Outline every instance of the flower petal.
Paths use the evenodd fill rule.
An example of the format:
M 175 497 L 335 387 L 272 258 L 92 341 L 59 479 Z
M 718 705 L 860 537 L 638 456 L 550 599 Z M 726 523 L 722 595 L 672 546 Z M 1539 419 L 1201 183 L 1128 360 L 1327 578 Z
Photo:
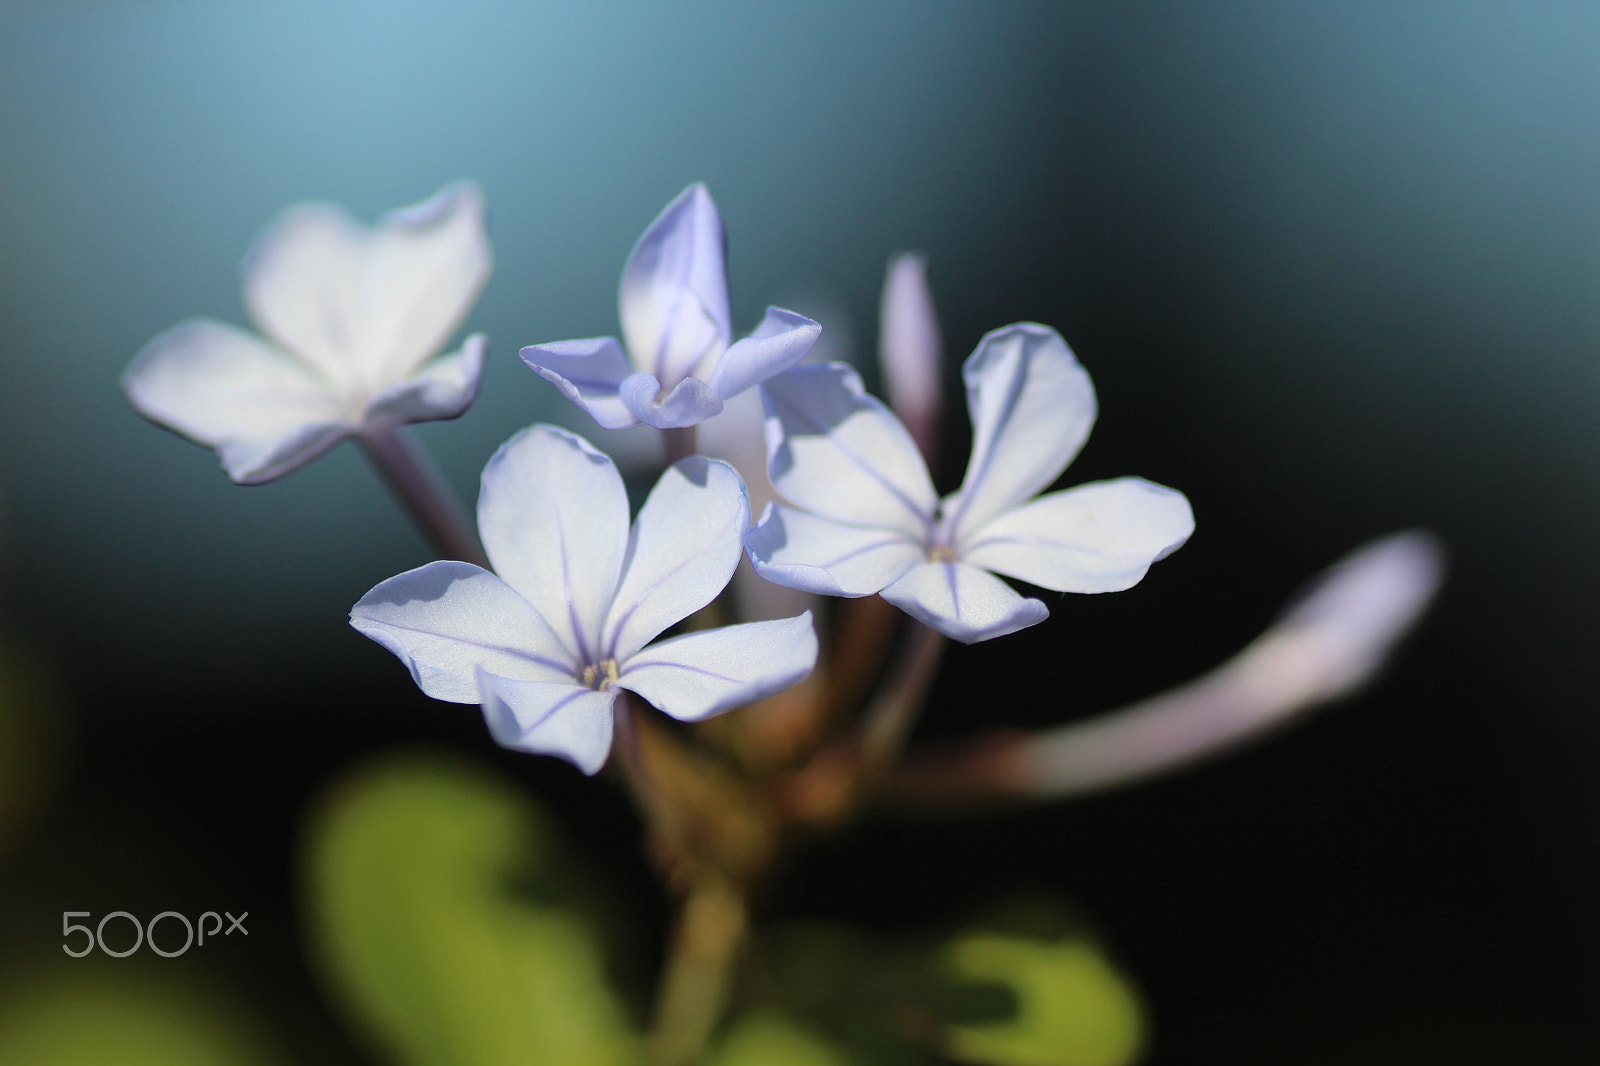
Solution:
M 613 706 L 618 695 L 617 690 L 597 691 L 570 683 L 548 683 L 505 678 L 479 668 L 477 679 L 484 716 L 492 737 L 503 747 L 560 757 L 576 765 L 584 774 L 593 775 L 604 765 L 611 746 L 613 723 Z
M 342 423 L 301 424 L 280 437 L 268 440 L 254 439 L 225 440 L 218 445 L 216 451 L 226 472 L 235 483 L 249 485 L 266 483 L 288 474 L 321 455 L 350 434 L 350 428 Z
M 625 569 L 605 624 L 601 657 L 625 660 L 670 626 L 710 603 L 727 585 L 742 553 L 741 541 L 751 522 L 745 489 L 736 471 L 727 463 L 691 455 L 665 471 L 652 490 L 630 532 Z
M 747 391 L 736 396 L 723 398 L 723 411 L 717 416 L 698 425 L 696 435 L 697 453 L 729 462 L 739 474 L 745 486 L 753 513 L 761 511 L 776 495 L 767 476 L 766 451 L 763 437 L 764 413 L 760 394 L 755 391 Z
M 963 368 L 973 426 L 973 449 L 963 484 L 947 508 L 951 542 L 958 543 L 995 516 L 1032 497 L 1058 477 L 1086 441 L 1097 411 L 1092 382 L 1055 330 L 1033 323 L 1020 323 L 988 333 Z
M 487 352 L 487 337 L 483 334 L 473 334 L 467 338 L 460 350 L 441 357 L 428 364 L 410 378 L 399 382 L 381 391 L 367 407 L 367 420 L 403 423 L 455 418 L 463 413 L 476 397 Z
M 818 647 L 810 612 L 792 618 L 750 623 L 696 632 L 651 645 L 624 663 L 617 684 L 639 694 L 663 712 L 683 721 L 699 721 L 781 692 L 804 678 L 815 665 Z
M 797 313 L 769 306 L 762 321 L 750 335 L 729 347 L 720 358 L 708 382 L 711 391 L 724 401 L 786 370 L 804 358 L 815 344 L 823 329 L 818 322 Z
M 1194 520 L 1188 501 L 1181 492 L 1134 477 L 1084 485 L 1044 496 L 997 517 L 973 533 L 970 541 L 959 548 L 964 562 L 1059 592 L 1091 593 L 1117 591 L 1136 585 L 1153 563 L 1180 547 L 1194 531 Z
M 722 402 L 702 380 L 692 377 L 683 379 L 663 398 L 659 399 L 661 386 L 656 377 L 647 373 L 638 373 L 627 378 L 618 389 L 623 406 L 638 420 L 658 429 L 674 428 L 695 425 L 720 413 L 723 408 Z
M 621 280 L 619 304 L 623 335 L 638 370 L 653 374 L 669 389 L 691 373 L 703 358 L 726 347 L 731 337 L 725 265 L 725 234 L 716 208 L 703 184 L 695 183 L 675 198 L 647 228 L 629 255 Z
M 360 343 L 364 280 L 371 251 L 372 232 L 335 203 L 309 202 L 289 207 L 259 234 L 242 262 L 243 301 L 252 320 L 264 334 L 317 369 L 337 391 L 351 395 L 366 388 L 367 381 L 355 353 Z
M 781 505 L 769 505 L 759 524 L 746 535 L 745 544 L 758 575 L 776 584 L 824 595 L 858 597 L 877 593 L 923 559 L 925 553 L 921 545 L 890 529 L 847 525 Z
M 622 402 L 618 394 L 623 381 L 635 373 L 621 347 L 613 337 L 602 337 L 523 347 L 519 354 L 524 363 L 537 374 L 556 386 L 566 398 L 583 408 L 604 428 L 619 429 L 634 425 L 638 421 Z
M 260 236 L 246 259 L 244 285 L 247 308 L 265 333 L 307 359 L 344 388 L 374 394 L 406 378 L 449 340 L 473 305 L 492 271 L 492 253 L 485 230 L 482 192 L 474 182 L 456 182 L 421 203 L 386 214 L 375 229 L 368 229 L 334 204 L 306 204 L 291 208 Z
M 763 405 L 758 389 L 746 391 L 724 400 L 724 410 L 720 415 L 698 425 L 696 433 L 699 454 L 723 459 L 733 465 L 745 484 L 752 514 L 763 513 L 769 504 L 776 502 L 776 494 L 767 476 L 765 445 L 762 428 L 764 419 Z M 766 580 L 759 576 L 752 563 L 747 561 L 736 568 L 729 590 L 735 607 L 734 617 L 742 621 L 767 620 L 790 617 L 818 606 L 815 595 Z
M 628 502 L 622 481 L 611 461 L 582 438 L 552 426 L 535 424 L 507 441 L 485 467 L 478 507 L 479 535 L 496 572 L 544 617 L 575 664 L 597 663 L 598 639 L 621 569 L 628 537 Z
M 377 227 L 364 294 L 364 332 L 362 347 L 371 381 L 377 387 L 410 374 L 449 341 L 471 310 L 493 271 L 493 252 L 486 232 L 483 194 L 476 182 L 460 181 L 446 186 L 428 200 L 385 214 Z
M 997 578 L 979 568 L 961 563 L 923 563 L 913 568 L 881 592 L 883 597 L 918 620 L 955 640 L 969 644 L 1002 636 L 1041 622 L 1048 616 L 1048 610 L 1040 600 L 1023 597 Z
M 865 394 L 858 374 L 843 363 L 797 367 L 762 384 L 770 477 L 777 490 L 794 505 L 845 523 L 893 529 L 923 544 L 928 540 L 937 499 L 925 463 L 903 425 L 878 400 Z
M 134 359 L 120 381 L 126 396 L 140 414 L 196 442 L 217 449 L 231 478 L 243 484 L 272 480 L 310 460 L 351 431 L 344 412 L 320 380 L 303 365 L 247 332 L 217 321 L 194 318 L 153 338 Z
M 515 679 L 572 685 L 576 676 L 573 663 L 537 610 L 498 577 L 472 564 L 455 561 L 436 561 L 384 581 L 363 596 L 350 611 L 352 627 L 387 648 L 405 663 L 419 687 L 432 698 L 471 704 L 479 700 L 476 671 L 483 667 L 498 675 Z

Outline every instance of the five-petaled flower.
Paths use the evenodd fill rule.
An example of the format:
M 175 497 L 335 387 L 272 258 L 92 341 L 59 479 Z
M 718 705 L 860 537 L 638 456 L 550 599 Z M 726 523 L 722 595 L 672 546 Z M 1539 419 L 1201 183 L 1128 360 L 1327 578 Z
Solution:
M 265 339 L 219 321 L 193 318 L 157 336 L 138 354 L 122 378 L 123 390 L 140 414 L 218 452 L 228 475 L 240 483 L 263 483 L 294 470 L 348 436 L 401 423 L 457 417 L 472 401 L 477 391 L 487 341 L 482 335 L 469 336 L 459 351 L 432 360 L 459 327 L 493 269 L 481 194 L 475 183 L 458 181 L 419 204 L 389 213 L 374 227 L 363 226 L 336 204 L 306 203 L 289 208 L 259 235 L 243 263 L 243 297 L 248 312 Z
M 609 751 L 617 690 L 628 689 L 679 720 L 698 721 L 779 692 L 800 680 L 815 666 L 817 643 L 810 615 L 691 632 L 652 644 L 651 640 L 719 595 L 737 565 L 750 516 L 746 490 L 732 466 L 698 456 L 681 460 L 662 475 L 630 529 L 627 495 L 614 464 L 580 437 L 550 426 L 534 426 L 505 443 L 484 469 L 478 512 L 479 533 L 496 573 L 463 562 L 437 561 L 380 583 L 353 607 L 351 624 L 404 660 L 424 693 L 445 701 L 481 704 L 492 736 L 503 746 L 564 757 L 589 774 L 599 769 Z
M 625 265 L 619 291 L 620 318 L 627 354 L 615 338 L 603 337 L 530 346 L 520 350 L 523 361 L 608 429 L 624 428 L 641 422 L 662 430 L 690 426 L 719 414 L 725 400 L 796 364 L 811 349 L 822 329 L 815 321 L 772 306 L 751 336 L 732 344 L 725 262 L 725 234 L 716 207 L 703 184 L 690 185 L 666 207 L 639 239 Z
M 1194 529 L 1191 509 L 1182 493 L 1129 476 L 1032 498 L 1056 479 L 1084 444 L 1097 412 L 1090 378 L 1054 329 L 1023 322 L 987 334 L 962 369 L 973 427 L 973 450 L 960 490 L 940 501 L 922 459 L 904 427 L 879 401 L 865 394 L 856 373 L 842 363 L 797 368 L 763 385 L 770 477 L 778 492 L 793 505 L 769 505 L 746 545 L 759 574 L 778 583 L 839 597 L 880 594 L 909 614 L 953 639 L 972 644 L 1041 622 L 1049 613 L 1041 600 L 1025 598 L 992 575 L 1003 574 L 1053 591 L 1086 593 L 1122 590 L 1140 581 L 1151 564 L 1182 545 Z

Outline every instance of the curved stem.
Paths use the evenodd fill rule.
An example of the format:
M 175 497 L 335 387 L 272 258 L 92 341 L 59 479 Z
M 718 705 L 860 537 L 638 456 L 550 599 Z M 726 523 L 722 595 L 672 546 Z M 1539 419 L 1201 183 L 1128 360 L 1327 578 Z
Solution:
M 946 642 L 938 632 L 920 624 L 914 627 L 853 736 L 815 752 L 809 761 L 781 779 L 776 788 L 777 805 L 785 822 L 815 829 L 839 824 L 854 813 L 864 796 L 876 790 L 888 775 L 925 701 Z
M 437 555 L 443 558 L 460 560 L 488 568 L 490 564 L 458 500 L 448 488 L 430 455 L 398 426 L 368 427 L 355 437 L 363 452 Z
M 697 443 L 695 426 L 691 426 L 662 429 L 666 465 L 670 466 L 682 459 L 695 454 Z
M 897 769 L 886 790 L 892 803 L 945 809 L 986 799 L 1067 797 L 1137 782 L 1210 757 L 1280 726 L 1290 718 L 1350 693 L 1369 680 L 1420 617 L 1443 579 L 1443 551 L 1426 533 L 1410 532 L 1379 539 L 1353 552 L 1316 579 L 1275 624 L 1233 658 L 1191 682 L 1108 714 L 1034 734 L 991 735 L 951 752 L 911 760 Z
M 659 802 L 652 787 L 650 774 L 643 757 L 630 693 L 624 690 L 614 705 L 613 716 L 614 726 L 613 751 L 618 757 L 625 778 L 642 812 L 653 821 L 658 812 Z
M 915 624 L 891 672 L 880 688 L 878 696 L 863 714 L 858 774 L 862 778 L 872 778 L 898 754 L 925 703 L 928 691 L 947 642 L 941 634 L 928 626 Z
M 662 980 L 650 1037 L 648 1061 L 654 1066 L 689 1066 L 700 1061 L 723 1010 L 732 972 L 749 929 L 748 909 L 742 895 L 725 878 L 713 877 L 695 882 L 684 899 Z

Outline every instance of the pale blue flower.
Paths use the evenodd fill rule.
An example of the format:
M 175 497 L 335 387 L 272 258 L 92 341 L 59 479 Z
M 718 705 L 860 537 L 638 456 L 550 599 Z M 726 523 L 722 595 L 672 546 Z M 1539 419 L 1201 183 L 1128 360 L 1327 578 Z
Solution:
M 468 337 L 459 351 L 434 359 L 474 305 L 493 268 L 480 189 L 472 182 L 457 182 L 418 204 L 388 213 L 374 228 L 358 222 L 337 204 L 304 202 L 288 209 L 259 235 L 243 262 L 243 300 L 262 337 L 212 319 L 190 319 L 149 341 L 121 378 L 124 392 L 141 415 L 215 451 L 232 480 L 246 484 L 270 481 L 303 465 L 346 437 L 374 428 L 458 416 L 476 396 L 487 342 L 481 333 Z
M 519 353 L 526 364 L 594 417 L 603 428 L 618 429 L 642 422 L 659 429 L 692 426 L 718 414 L 725 400 L 796 364 L 814 344 L 822 329 L 814 320 L 771 306 L 751 336 L 732 344 L 725 262 L 725 237 L 720 217 L 704 185 L 696 183 L 677 196 L 639 238 L 625 265 L 618 296 L 625 351 L 613 336 L 527 346 Z
M 1043 602 L 1022 596 L 993 575 L 998 573 L 1053 591 L 1090 593 L 1122 590 L 1140 581 L 1151 564 L 1182 545 L 1193 530 L 1192 512 L 1183 494 L 1138 478 L 1119 478 L 1033 498 L 1056 479 L 1084 444 L 1097 412 L 1091 380 L 1054 329 L 1024 322 L 989 333 L 962 368 L 973 426 L 973 450 L 961 489 L 940 501 L 925 464 L 907 430 L 881 402 L 865 394 L 858 375 L 843 363 L 797 368 L 763 385 L 770 478 L 788 504 L 770 505 L 745 542 L 758 573 L 780 584 L 830 595 L 856 597 L 877 593 L 952 639 L 972 644 L 1039 623 L 1049 614 Z
M 664 472 L 630 529 L 627 495 L 614 463 L 577 435 L 543 424 L 524 431 L 503 445 L 484 470 L 478 508 L 479 533 L 495 572 L 462 562 L 437 561 L 380 583 L 353 607 L 351 625 L 401 657 L 424 692 L 437 699 L 482 705 L 490 731 L 502 746 L 563 757 L 591 774 L 604 763 L 611 741 L 614 703 L 621 688 L 630 690 L 679 720 L 699 721 L 779 692 L 803 678 L 814 666 L 818 647 L 810 615 L 692 632 L 651 644 L 663 631 L 712 601 L 726 586 L 741 554 L 740 539 L 749 526 L 749 504 L 738 474 L 726 463 L 695 456 L 683 460 Z

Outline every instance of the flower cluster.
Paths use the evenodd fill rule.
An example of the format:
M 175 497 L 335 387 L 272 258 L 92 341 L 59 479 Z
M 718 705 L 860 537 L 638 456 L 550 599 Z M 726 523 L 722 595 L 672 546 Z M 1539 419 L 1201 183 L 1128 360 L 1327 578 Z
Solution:
M 949 751 L 903 751 L 949 640 L 974 645 L 1044 622 L 1048 606 L 1003 579 L 1061 594 L 1126 590 L 1192 535 L 1195 520 L 1182 493 L 1134 476 L 1051 490 L 1086 442 L 1098 412 L 1090 377 L 1054 328 L 1023 321 L 987 333 L 962 367 L 973 445 L 959 488 L 941 496 L 929 471 L 940 442 L 942 343 L 922 258 L 908 253 L 891 261 L 882 299 L 879 356 L 890 406 L 868 394 L 850 365 L 804 361 L 820 337 L 819 323 L 774 306 L 747 337 L 731 332 L 723 223 L 704 185 L 690 185 L 646 228 L 623 267 L 619 293 L 620 335 L 524 346 L 521 361 L 608 429 L 643 424 L 661 432 L 669 460 L 635 516 L 615 463 L 574 432 L 536 423 L 505 442 L 483 468 L 475 531 L 404 425 L 460 415 L 475 397 L 488 345 L 479 333 L 441 357 L 488 279 L 492 261 L 479 188 L 464 181 L 366 227 L 332 204 L 293 206 L 261 234 L 244 262 L 244 302 L 260 336 L 211 319 L 191 319 L 152 339 L 123 374 L 123 389 L 140 414 L 216 451 L 234 481 L 260 484 L 292 471 L 347 437 L 358 444 L 434 546 L 436 560 L 378 583 L 350 609 L 351 626 L 398 657 L 428 697 L 480 707 L 491 737 L 505 748 L 560 757 L 592 776 L 616 750 L 663 880 L 683 898 L 649 1041 L 649 1062 L 677 1066 L 705 1060 L 750 923 L 750 901 L 793 839 L 842 823 L 869 798 L 926 810 L 986 801 L 1064 797 L 1144 779 L 1232 746 L 1365 681 L 1421 611 L 1441 579 L 1439 546 L 1417 532 L 1376 542 L 1327 573 L 1290 612 L 1234 658 L 1190 683 L 1109 713 L 1044 730 L 987 733 Z M 1046 1036 L 1029 1061 L 1066 1061 Z
M 641 423 L 679 433 L 722 412 L 726 400 L 759 385 L 765 414 L 766 475 L 784 502 L 769 504 L 753 529 L 745 481 L 728 463 L 691 455 L 666 469 L 632 524 L 623 483 L 613 463 L 576 434 L 536 425 L 507 441 L 484 469 L 476 523 L 490 569 L 469 562 L 438 560 L 378 584 L 350 612 L 353 626 L 397 655 L 430 697 L 482 706 L 492 736 L 504 746 L 561 756 L 591 774 L 607 760 L 618 696 L 627 690 L 678 720 L 696 722 L 766 698 L 797 683 L 815 667 L 819 646 L 810 615 L 665 633 L 717 600 L 746 552 L 760 577 L 813 595 L 882 597 L 945 636 L 968 643 L 999 637 L 1047 618 L 1045 604 L 1017 593 L 996 573 L 1059 593 L 1127 589 L 1192 533 L 1193 517 L 1182 493 L 1133 477 L 1044 494 L 1085 442 L 1097 410 L 1090 379 L 1055 330 L 1025 322 L 989 333 L 963 367 L 975 443 L 961 488 L 941 500 L 912 432 L 843 364 L 800 365 L 822 327 L 792 312 L 772 307 L 751 335 L 735 341 L 731 332 L 722 221 L 704 185 L 693 184 L 673 200 L 642 235 L 623 267 L 619 296 L 622 335 L 523 347 L 522 360 L 608 429 Z M 343 438 L 462 413 L 476 391 L 486 343 L 474 334 L 457 353 L 429 361 L 457 329 L 488 276 L 491 260 L 477 186 L 462 182 L 367 229 L 328 204 L 294 207 L 264 233 L 245 261 L 245 302 L 267 341 L 211 320 L 190 320 L 151 341 L 125 374 L 123 387 L 140 413 L 218 451 L 230 476 L 243 483 L 269 480 L 299 466 Z M 897 262 L 884 303 L 891 378 L 926 448 L 938 415 L 937 333 L 919 259 Z

